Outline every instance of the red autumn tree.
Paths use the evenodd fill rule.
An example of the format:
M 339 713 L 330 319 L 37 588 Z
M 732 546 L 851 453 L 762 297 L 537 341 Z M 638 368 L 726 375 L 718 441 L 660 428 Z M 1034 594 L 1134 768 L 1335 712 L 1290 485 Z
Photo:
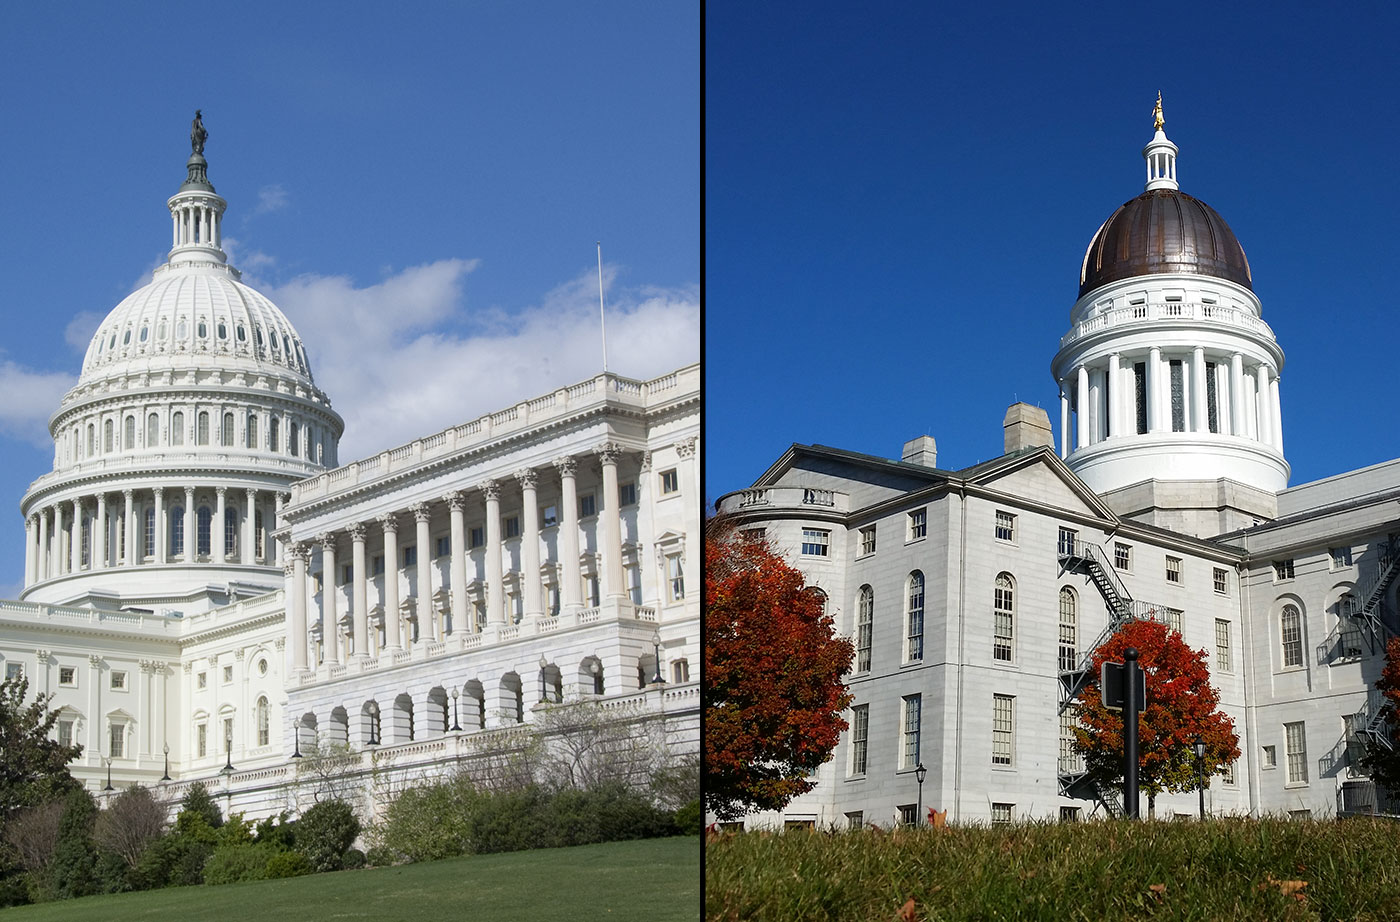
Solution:
M 832 619 L 823 613 L 822 597 L 805 586 L 803 574 L 791 567 L 764 542 L 737 536 L 724 520 L 711 520 L 706 536 L 703 694 L 704 718 L 704 795 L 707 809 L 727 820 L 751 810 L 776 810 L 815 785 L 805 777 L 828 759 L 847 723 L 840 716 L 851 700 L 840 678 L 850 667 L 854 649 L 849 640 L 836 636 Z
M 1102 785 L 1120 785 L 1124 774 L 1124 723 L 1122 713 L 1104 708 L 1098 679 L 1101 665 L 1107 661 L 1124 662 L 1126 649 L 1136 647 L 1145 676 L 1147 702 L 1139 721 L 1139 787 L 1147 794 L 1149 818 L 1155 814 L 1155 797 L 1163 791 L 1178 793 L 1195 790 L 1200 778 L 1192 745 L 1198 737 L 1206 744 L 1202 769 L 1207 779 L 1241 756 L 1232 720 L 1217 709 L 1219 694 L 1211 685 L 1204 651 L 1192 650 L 1175 631 L 1156 621 L 1138 620 L 1128 622 L 1093 653 L 1091 682 L 1083 689 L 1075 705 L 1078 718 L 1075 748 L 1085 756 L 1087 772 Z
M 1367 736 L 1359 766 L 1374 780 L 1393 795 L 1400 794 L 1400 638 L 1391 638 L 1387 644 L 1385 664 L 1381 675 L 1374 685 L 1382 693 L 1384 701 L 1383 709 L 1384 717 L 1383 731 L 1387 736 L 1391 745 L 1387 746 Z

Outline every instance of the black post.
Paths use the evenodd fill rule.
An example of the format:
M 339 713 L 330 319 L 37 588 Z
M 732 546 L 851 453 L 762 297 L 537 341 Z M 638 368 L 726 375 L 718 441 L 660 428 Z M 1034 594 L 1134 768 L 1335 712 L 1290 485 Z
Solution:
M 1129 819 L 1139 819 L 1139 788 L 1138 783 L 1139 761 L 1138 744 L 1139 702 L 1137 697 L 1140 669 L 1137 661 L 1139 654 L 1136 648 L 1128 648 L 1125 652 L 1126 661 L 1124 715 L 1125 765 L 1124 792 L 1124 816 Z

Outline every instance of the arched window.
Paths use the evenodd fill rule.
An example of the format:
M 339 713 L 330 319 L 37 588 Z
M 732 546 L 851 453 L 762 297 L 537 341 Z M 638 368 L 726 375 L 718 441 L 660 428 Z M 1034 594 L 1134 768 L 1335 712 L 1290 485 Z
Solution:
M 92 527 L 92 518 L 84 515 L 80 526 L 81 534 L 80 548 L 81 565 L 84 567 L 91 567 L 91 558 L 90 551 Z
M 994 635 L 993 654 L 996 661 L 1013 662 L 1014 634 L 1014 583 L 1010 574 L 1003 572 L 996 577 L 994 599 Z
M 232 447 L 234 443 L 234 415 L 230 412 L 226 412 L 223 416 L 220 440 L 220 445 L 227 447 Z
M 184 416 L 182 411 L 176 411 L 172 416 L 171 420 L 170 435 L 170 445 L 175 446 L 179 446 L 184 444 Z
M 134 416 L 126 416 L 124 424 L 124 447 L 127 451 L 135 449 L 136 433 L 136 422 Z
M 279 418 L 274 416 L 270 419 L 269 428 L 269 450 L 273 452 L 279 451 Z
M 856 672 L 867 672 L 871 667 L 871 651 L 873 636 L 873 589 L 867 585 L 860 588 L 857 610 L 857 643 Z
M 1299 610 L 1294 604 L 1288 604 L 1283 607 L 1281 618 L 1281 632 L 1283 659 L 1283 667 L 1299 667 L 1303 665 L 1303 649 L 1301 615 Z
M 169 521 L 169 544 L 171 557 L 180 557 L 184 552 L 184 530 L 183 526 L 184 508 L 177 505 L 170 510 Z
M 196 551 L 198 555 L 206 555 L 210 554 L 212 511 L 206 506 L 200 506 L 196 513 L 197 546 Z
M 821 615 L 825 616 L 828 612 L 828 596 L 824 591 L 817 587 L 809 586 L 806 590 L 809 594 L 819 602 Z
M 155 511 L 153 506 L 147 506 L 144 511 L 143 533 L 144 539 L 142 551 L 144 556 L 153 556 L 155 545 Z
M 266 696 L 262 696 L 257 700 L 256 707 L 257 735 L 257 746 L 262 747 L 268 746 L 270 741 L 269 714 L 269 704 Z
M 210 428 L 209 415 L 207 411 L 200 411 L 197 416 L 196 445 L 209 445 Z
M 1058 663 L 1060 671 L 1070 671 L 1075 669 L 1077 664 L 1077 600 L 1073 589 L 1067 586 L 1061 588 L 1059 594 L 1059 642 Z
M 146 422 L 145 443 L 146 447 L 154 447 L 158 445 L 159 439 L 159 416 L 155 413 L 150 413 L 147 418 Z
M 250 414 L 247 421 L 247 429 L 246 442 L 247 448 L 252 449 L 258 448 L 258 419 L 256 415 Z
M 288 429 L 288 446 L 291 456 L 295 457 L 299 457 L 299 427 L 297 423 L 291 422 Z
M 95 429 L 93 423 L 88 423 L 86 429 L 86 448 L 85 457 L 92 457 L 95 453 Z
M 113 427 L 113 423 L 111 419 L 104 420 L 103 433 L 103 451 L 108 454 L 114 450 Z
M 906 624 L 907 628 L 905 658 L 906 662 L 920 661 L 923 656 L 925 587 L 923 574 L 916 570 L 909 575 L 908 582 Z
M 226 508 L 224 516 L 224 546 L 226 555 L 235 559 L 238 555 L 237 541 L 238 535 L 238 515 L 236 510 L 232 508 Z

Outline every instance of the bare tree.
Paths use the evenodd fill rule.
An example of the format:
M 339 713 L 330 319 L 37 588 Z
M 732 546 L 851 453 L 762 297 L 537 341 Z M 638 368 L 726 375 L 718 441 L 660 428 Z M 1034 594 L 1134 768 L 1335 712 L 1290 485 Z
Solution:
M 665 764 L 665 744 L 658 717 L 649 714 L 640 704 L 607 707 L 590 698 L 560 704 L 538 707 L 535 711 L 534 730 L 538 738 L 541 754 L 539 769 L 542 782 L 558 788 L 589 789 L 604 781 L 622 781 L 636 788 L 647 787 Z
M 535 782 L 540 749 L 537 737 L 527 725 L 513 727 L 474 735 L 469 742 L 470 753 L 466 758 L 464 770 L 478 789 L 495 792 L 522 789 Z
M 129 867 L 135 867 L 141 855 L 150 842 L 160 837 L 165 831 L 168 805 L 157 800 L 148 788 L 133 784 L 130 788 L 118 794 L 98 816 L 94 831 L 94 838 L 99 845 L 121 856 Z
M 316 803 L 332 800 L 342 800 L 353 803 L 358 802 L 360 787 L 357 777 L 361 763 L 360 754 L 344 743 L 330 741 L 321 736 L 305 750 L 295 769 L 298 789 L 308 789 Z
M 32 872 L 42 872 L 51 860 L 58 838 L 59 824 L 64 808 L 64 800 L 56 799 L 36 806 L 19 810 L 4 824 L 4 840 L 25 870 Z

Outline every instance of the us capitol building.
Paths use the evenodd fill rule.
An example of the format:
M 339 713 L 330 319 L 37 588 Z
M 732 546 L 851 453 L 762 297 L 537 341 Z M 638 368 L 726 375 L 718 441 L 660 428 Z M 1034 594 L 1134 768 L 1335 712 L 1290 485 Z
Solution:
M 1163 622 L 1207 656 L 1212 682 L 1240 740 L 1241 759 L 1210 780 L 1205 802 L 1209 812 L 1313 816 L 1394 811 L 1357 764 L 1365 740 L 1389 746 L 1374 684 L 1384 665 L 1384 643 L 1400 629 L 1400 460 L 1289 487 L 1280 398 L 1283 352 L 1265 319 L 1243 247 L 1217 211 L 1178 188 L 1176 145 L 1164 133 L 1159 98 L 1143 193 L 1115 210 L 1092 236 L 1079 269 L 1078 296 L 1050 367 L 1059 392 L 1057 449 L 1046 412 L 1019 402 L 1003 418 L 1005 454 L 961 471 L 938 468 L 935 439 L 914 437 L 893 460 L 820 445 L 795 444 L 748 488 L 722 497 L 717 506 L 743 531 L 768 539 L 804 572 L 857 652 L 847 683 L 854 699 L 833 758 L 816 773 L 817 787 L 777 814 L 751 816 L 750 824 L 837 825 L 923 821 L 923 808 L 946 810 L 948 821 L 989 822 L 1118 814 L 1118 792 L 1094 785 L 1073 747 L 1073 699 L 1084 685 L 1093 652 L 1120 624 L 1143 617 Z M 1158 815 L 1197 813 L 1193 792 L 1157 797 Z
M 7 677 L 23 676 L 58 709 L 57 737 L 85 747 L 70 769 L 91 789 L 140 782 L 178 798 L 193 780 L 206 781 L 225 807 L 259 816 L 298 806 L 302 754 L 329 743 L 352 753 L 342 770 L 403 782 L 450 769 L 500 735 L 530 723 L 542 704 L 592 699 L 631 719 L 658 717 L 667 756 L 693 755 L 698 747 L 699 366 L 692 365 L 648 381 L 604 373 L 345 465 L 337 455 L 344 422 L 314 381 L 303 342 L 279 307 L 242 282 L 220 245 L 225 202 L 208 179 L 202 122 L 196 118 L 186 179 L 169 201 L 171 250 L 149 284 L 124 299 L 100 322 L 78 378 L 51 418 L 53 469 L 33 482 L 21 501 L 27 538 L 21 599 L 0 602 L 0 656 Z

